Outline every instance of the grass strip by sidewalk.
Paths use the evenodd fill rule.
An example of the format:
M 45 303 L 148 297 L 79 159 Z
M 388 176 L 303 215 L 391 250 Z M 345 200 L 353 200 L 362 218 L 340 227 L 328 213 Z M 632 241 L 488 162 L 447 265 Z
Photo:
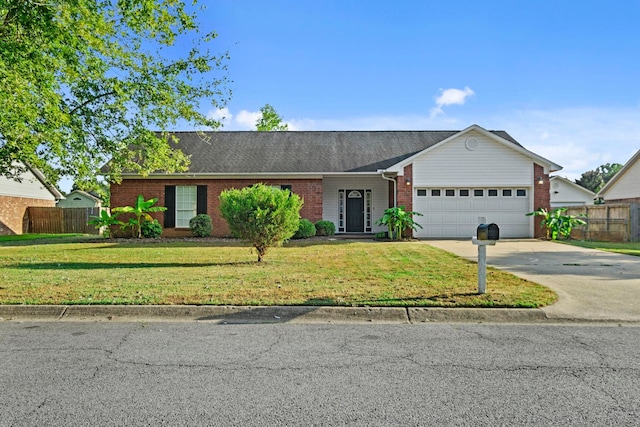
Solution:
M 557 297 L 550 289 L 489 267 L 487 277 L 487 294 L 477 295 L 477 265 L 431 246 L 424 242 L 367 242 L 312 239 L 308 241 L 294 241 L 281 248 L 271 249 L 262 263 L 258 263 L 250 248 L 236 243 L 220 243 L 183 241 L 155 243 L 66 243 L 0 246 L 0 304 L 179 304 L 258 305 L 414 306 L 467 307 L 539 307 L 553 303 Z
M 618 253 L 636 256 L 640 256 L 640 242 L 629 242 L 625 243 L 617 242 L 600 242 L 590 241 L 570 240 L 565 241 L 560 241 L 560 242 L 576 246 Z

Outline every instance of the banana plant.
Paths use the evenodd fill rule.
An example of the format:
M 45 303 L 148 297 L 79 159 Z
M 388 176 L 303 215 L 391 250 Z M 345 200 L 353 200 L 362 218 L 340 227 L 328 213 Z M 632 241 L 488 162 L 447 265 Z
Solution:
M 386 209 L 383 215 L 375 224 L 380 225 L 387 226 L 389 238 L 399 240 L 402 238 L 404 231 L 410 228 L 415 231 L 418 228 L 422 228 L 422 226 L 413 220 L 413 216 L 423 216 L 420 213 L 411 211 L 405 211 L 405 206 L 399 206 Z
M 116 226 L 114 225 L 122 226 L 125 224 L 117 219 L 118 213 L 113 215 L 107 210 L 101 210 L 99 216 L 91 216 L 87 224 L 94 225 L 98 229 L 102 229 L 103 236 L 107 238 L 111 238 L 111 226 Z
M 152 212 L 157 212 L 164 211 L 168 208 L 160 206 L 154 206 L 158 200 L 157 198 L 150 199 L 145 201 L 143 195 L 138 195 L 134 206 L 117 207 L 112 210 L 115 212 L 133 214 L 135 218 L 130 218 L 129 221 L 122 226 L 124 228 L 131 228 L 133 236 L 138 238 L 142 238 L 142 230 L 141 226 L 144 221 L 152 221 L 153 217 L 149 214 Z
M 578 217 L 573 215 L 566 215 L 567 208 L 560 208 L 550 211 L 549 211 L 544 208 L 540 208 L 535 211 L 525 214 L 528 216 L 540 216 L 544 219 L 541 220 L 541 226 L 546 228 L 546 239 L 556 240 L 559 238 L 568 239 L 573 228 L 579 225 L 586 225 L 585 221 Z

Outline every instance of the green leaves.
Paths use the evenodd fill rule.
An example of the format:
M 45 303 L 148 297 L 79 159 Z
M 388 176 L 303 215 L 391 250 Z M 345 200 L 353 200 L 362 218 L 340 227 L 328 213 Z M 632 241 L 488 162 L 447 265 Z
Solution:
M 91 216 L 87 224 L 93 225 L 97 228 L 103 228 L 103 233 L 105 237 L 110 238 L 111 236 L 111 232 L 110 228 L 115 225 L 122 226 L 125 224 L 117 219 L 118 214 L 112 215 L 106 210 L 101 210 L 99 216 Z
M 131 228 L 134 236 L 140 238 L 142 237 L 142 225 L 144 221 L 153 221 L 153 218 L 150 214 L 150 212 L 159 212 L 164 211 L 168 208 L 159 206 L 153 206 L 159 200 L 156 198 L 150 199 L 145 201 L 143 196 L 139 195 L 134 206 L 117 207 L 113 209 L 114 213 L 134 214 L 134 218 L 130 218 L 128 222 L 122 227 Z
M 402 239 L 404 231 L 408 229 L 417 230 L 417 228 L 422 228 L 422 226 L 413 220 L 413 216 L 423 216 L 419 212 L 405 211 L 405 206 L 399 206 L 386 209 L 383 215 L 375 224 L 380 225 L 387 226 L 389 238 L 398 240 Z
M 199 34 L 194 7 L 178 0 L 119 0 L 54 0 L 47 2 L 28 0 L 0 0 L 0 83 L 0 175 L 13 176 L 13 161 L 23 161 L 40 169 L 54 182 L 63 174 L 80 181 L 95 181 L 101 166 L 108 162 L 110 178 L 118 182 L 123 169 L 143 175 L 159 170 L 173 172 L 186 170 L 189 162 L 187 157 L 169 146 L 169 136 L 161 131 L 185 122 L 194 126 L 217 128 L 219 123 L 198 112 L 204 99 L 217 109 L 224 105 L 228 97 L 225 61 L 228 55 L 214 56 L 207 50 L 213 36 Z M 173 47 L 180 42 L 180 49 Z
M 288 124 L 282 123 L 283 119 L 270 104 L 266 104 L 260 109 L 261 115 L 256 124 L 257 131 L 288 131 Z
M 543 218 L 540 224 L 546 228 L 546 239 L 556 240 L 559 238 L 568 239 L 573 228 L 579 225 L 584 225 L 587 223 L 578 217 L 571 215 L 564 215 L 568 208 L 559 208 L 552 211 L 548 211 L 544 208 L 538 208 L 537 210 L 526 214 L 528 216 L 541 216 Z
M 257 184 L 253 186 L 241 189 L 231 189 L 223 191 L 219 197 L 222 217 L 226 220 L 233 235 L 251 243 L 258 253 L 258 261 L 261 261 L 268 248 L 281 245 L 284 241 L 290 239 L 298 230 L 300 218 L 299 213 L 304 201 L 297 195 L 292 193 L 288 190 L 283 190 L 262 184 Z

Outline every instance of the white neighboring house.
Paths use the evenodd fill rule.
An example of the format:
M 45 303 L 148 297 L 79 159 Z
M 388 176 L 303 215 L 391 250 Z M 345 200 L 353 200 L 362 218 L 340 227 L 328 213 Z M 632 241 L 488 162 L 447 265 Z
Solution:
M 23 234 L 24 226 L 23 221 L 28 207 L 54 207 L 57 200 L 65 198 L 56 188 L 47 181 L 41 172 L 34 168 L 27 166 L 27 170 L 19 175 L 19 180 L 15 180 L 0 176 L 0 235 L 8 235 Z
M 552 176 L 550 179 L 550 207 L 553 209 L 563 207 L 576 206 L 593 205 L 596 194 L 593 192 L 565 178 L 558 176 Z
M 102 208 L 102 200 L 99 198 L 89 193 L 79 190 L 73 190 L 67 195 L 65 199 L 62 199 L 57 202 L 57 206 L 63 208 Z
M 604 199 L 605 203 L 623 203 L 640 202 L 640 150 L 638 150 L 634 156 L 627 162 L 599 192 L 597 196 Z

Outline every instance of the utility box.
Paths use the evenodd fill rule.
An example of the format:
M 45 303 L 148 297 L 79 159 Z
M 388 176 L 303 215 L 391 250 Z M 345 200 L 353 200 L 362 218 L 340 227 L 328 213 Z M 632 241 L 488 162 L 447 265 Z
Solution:
M 495 241 L 499 240 L 499 228 L 494 222 L 489 224 L 480 224 L 477 228 L 477 240 L 484 240 Z

